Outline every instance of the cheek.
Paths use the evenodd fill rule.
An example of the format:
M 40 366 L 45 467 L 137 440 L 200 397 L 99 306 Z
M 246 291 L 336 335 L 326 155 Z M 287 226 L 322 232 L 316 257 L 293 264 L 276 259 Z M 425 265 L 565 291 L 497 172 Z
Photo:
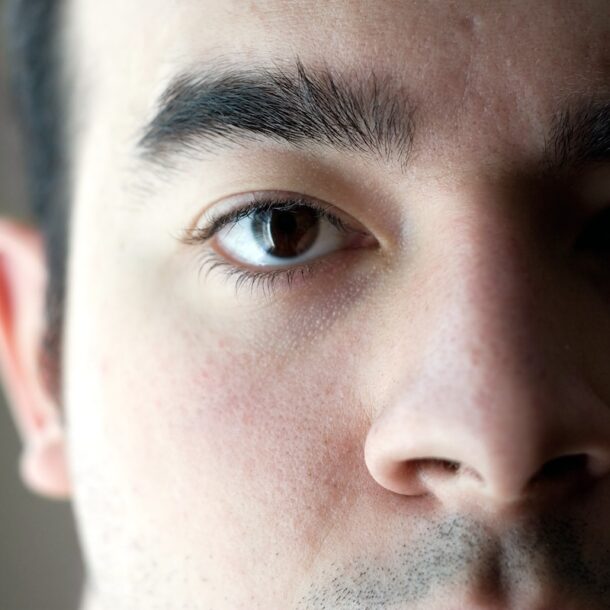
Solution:
M 306 551 L 315 545 L 330 510 L 340 508 L 342 496 L 355 497 L 347 491 L 365 473 L 358 467 L 364 465 L 360 449 L 363 426 L 357 427 L 358 417 L 349 418 L 344 415 L 354 407 L 354 394 L 344 387 L 336 386 L 342 376 L 336 367 L 330 367 L 313 358 L 278 361 L 273 353 L 243 353 L 237 345 L 219 339 L 217 350 L 202 356 L 190 370 L 184 386 L 185 415 L 181 420 L 181 457 L 186 460 L 180 467 L 191 476 L 215 481 L 215 501 L 225 515 L 232 515 L 235 532 L 240 538 L 262 546 L 281 540 L 283 548 L 292 546 L 294 551 Z M 197 454 L 205 461 L 205 466 L 191 467 Z M 258 541 L 260 524 L 266 525 Z
M 276 555 L 278 548 L 282 549 L 278 562 L 300 562 L 314 552 L 335 510 L 345 514 L 345 503 L 354 499 L 366 475 L 362 449 L 367 426 L 365 410 L 358 405 L 350 357 L 353 347 L 329 335 L 325 344 L 310 350 L 309 356 L 302 350 L 278 358 L 272 339 L 264 349 L 252 349 L 252 342 L 215 332 L 193 333 L 190 325 L 173 320 L 149 320 L 145 328 L 129 324 L 99 333 L 100 348 L 90 368 L 100 391 L 98 404 L 93 406 L 101 419 L 103 439 L 98 469 L 103 463 L 115 494 L 124 497 L 133 517 L 132 529 L 158 549 L 203 548 L 217 559 L 229 561 L 233 570 L 242 568 L 261 553 Z M 171 534 L 166 540 L 157 533 L 169 530 Z M 124 348 L 116 350 L 117 332 Z M 338 370 L 336 362 L 345 362 L 345 370 Z

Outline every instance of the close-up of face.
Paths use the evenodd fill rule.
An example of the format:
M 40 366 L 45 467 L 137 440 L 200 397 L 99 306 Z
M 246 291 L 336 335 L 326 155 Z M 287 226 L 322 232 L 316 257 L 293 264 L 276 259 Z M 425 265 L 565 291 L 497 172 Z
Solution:
M 38 231 L 2 225 L 0 247 L 17 271 L 2 270 L 3 300 L 25 304 L 2 319 L 2 370 L 25 447 L 20 472 L 31 489 L 72 502 L 88 576 L 82 610 L 374 610 L 600 610 L 610 608 L 610 215 L 610 4 L 604 0 L 524 2 L 144 0 L 65 0 L 60 9 L 70 212 L 62 330 L 60 393 L 52 393 L 35 372 L 42 338 L 49 331 L 44 302 L 47 263 Z

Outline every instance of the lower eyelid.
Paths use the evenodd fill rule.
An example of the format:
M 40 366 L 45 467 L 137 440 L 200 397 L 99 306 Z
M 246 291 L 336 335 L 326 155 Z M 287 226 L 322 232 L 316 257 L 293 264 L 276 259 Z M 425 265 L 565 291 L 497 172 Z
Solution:
M 282 286 L 292 290 L 305 282 L 314 274 L 316 269 L 323 259 L 319 259 L 302 265 L 265 271 L 253 271 L 233 264 L 212 250 L 207 250 L 199 258 L 198 278 L 203 272 L 205 280 L 213 270 L 218 269 L 226 281 L 235 281 L 236 292 L 240 292 L 244 286 L 250 286 L 251 294 L 256 290 L 261 289 L 261 292 L 272 294 L 280 290 Z

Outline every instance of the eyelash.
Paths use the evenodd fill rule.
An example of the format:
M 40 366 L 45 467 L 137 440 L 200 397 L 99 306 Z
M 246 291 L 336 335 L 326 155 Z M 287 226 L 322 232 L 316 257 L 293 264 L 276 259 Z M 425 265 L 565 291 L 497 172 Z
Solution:
M 277 211 L 286 211 L 299 206 L 306 206 L 316 211 L 317 220 L 326 220 L 341 232 L 346 233 L 352 232 L 361 234 L 362 232 L 352 228 L 335 215 L 330 212 L 331 206 L 311 201 L 301 198 L 281 199 L 265 198 L 231 211 L 226 214 L 211 218 L 206 227 L 199 227 L 180 240 L 187 245 L 203 245 L 221 230 L 225 226 L 235 224 L 242 219 L 254 216 L 262 212 Z M 212 250 L 202 250 L 199 259 L 199 276 L 205 270 L 205 278 L 214 268 L 221 268 L 226 278 L 235 278 L 235 289 L 238 294 L 243 287 L 250 287 L 250 293 L 260 291 L 267 295 L 272 295 L 280 286 L 281 281 L 288 289 L 292 286 L 296 275 L 300 274 L 299 279 L 304 280 L 312 276 L 319 264 L 318 260 L 297 266 L 267 271 L 253 271 L 235 266 Z

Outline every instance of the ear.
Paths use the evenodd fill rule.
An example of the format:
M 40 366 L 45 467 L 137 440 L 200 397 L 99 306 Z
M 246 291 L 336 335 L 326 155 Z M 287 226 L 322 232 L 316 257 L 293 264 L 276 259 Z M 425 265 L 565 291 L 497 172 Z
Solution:
M 38 494 L 53 498 L 69 498 L 70 488 L 63 428 L 60 416 L 60 406 L 47 388 L 39 365 L 46 324 L 45 297 L 47 278 L 46 261 L 42 238 L 38 231 L 16 222 L 0 219 L 0 371 L 8 403 L 23 444 L 20 466 L 20 474 L 25 485 Z

